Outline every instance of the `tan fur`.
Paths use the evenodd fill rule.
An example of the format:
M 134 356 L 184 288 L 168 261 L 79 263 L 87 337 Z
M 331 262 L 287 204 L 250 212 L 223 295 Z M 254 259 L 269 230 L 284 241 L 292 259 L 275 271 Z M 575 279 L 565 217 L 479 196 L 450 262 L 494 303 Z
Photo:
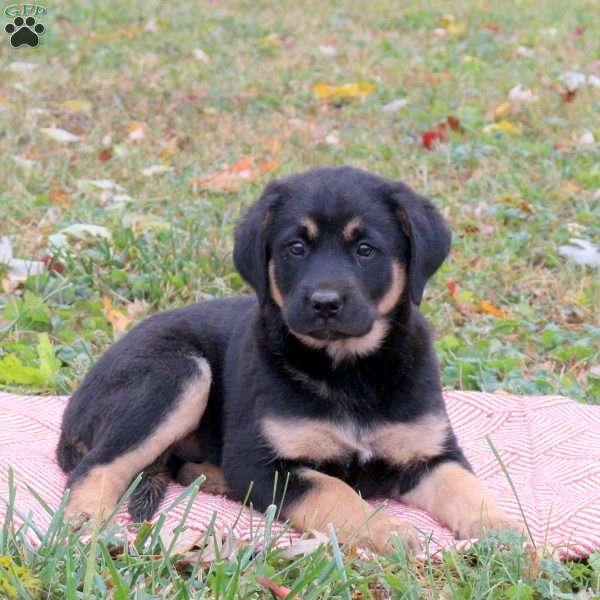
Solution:
M 382 511 L 377 511 L 366 502 L 349 486 L 341 480 L 310 469 L 303 469 L 297 474 L 312 483 L 312 487 L 298 500 L 284 510 L 285 515 L 294 527 L 301 529 L 314 529 L 327 532 L 327 526 L 331 523 L 335 528 L 338 539 L 343 543 L 350 541 L 369 547 L 378 552 L 386 552 L 392 550 L 391 537 L 393 533 L 397 534 L 404 545 L 409 549 L 415 549 L 420 545 L 416 530 L 406 522 Z
M 303 217 L 300 221 L 301 225 L 306 228 L 308 235 L 309 239 L 313 240 L 317 238 L 318 234 L 318 226 L 312 218 L 308 217 Z
M 416 461 L 424 460 L 440 455 L 443 451 L 449 427 L 447 417 L 439 415 L 428 415 L 414 422 L 384 425 L 374 430 L 369 438 L 375 456 L 383 458 L 393 464 L 400 465 Z
M 66 512 L 67 518 L 78 520 L 82 517 L 103 518 L 109 515 L 134 477 L 152 462 L 177 440 L 183 437 L 196 427 L 206 407 L 211 383 L 211 370 L 205 359 L 198 359 L 199 373 L 187 384 L 174 409 L 151 435 L 135 448 L 121 455 L 111 463 L 94 466 L 84 478 L 77 482 L 71 492 Z
M 338 424 L 316 419 L 300 419 L 267 417 L 262 420 L 262 432 L 278 456 L 293 460 L 306 459 L 319 463 L 343 458 L 351 454 L 357 454 L 365 463 L 372 458 L 383 458 L 396 466 L 433 457 L 441 454 L 448 429 L 448 422 L 445 417 L 437 415 L 429 415 L 413 423 L 390 424 L 371 429 L 362 430 L 350 424 Z
M 344 226 L 343 231 L 343 236 L 346 240 L 351 241 L 356 231 L 361 228 L 362 224 L 362 219 L 359 217 L 354 217 Z
M 277 284 L 275 274 L 275 267 L 274 263 L 271 259 L 268 264 L 268 270 L 271 296 L 275 302 L 279 307 L 283 307 L 284 301 L 283 296 Z
M 207 462 L 197 463 L 187 462 L 182 465 L 177 476 L 177 481 L 183 485 L 189 485 L 195 481 L 200 475 L 204 475 L 206 479 L 200 488 L 202 492 L 214 494 L 219 494 L 223 495 L 227 494 L 228 490 L 222 471 L 219 467 Z
M 420 483 L 411 491 L 401 496 L 401 500 L 426 511 L 453 531 L 458 538 L 470 538 L 477 537 L 486 531 L 493 530 L 517 529 L 516 524 L 502 511 L 488 494 L 479 480 L 471 473 L 454 461 L 438 465 L 430 474 L 424 476 Z
M 400 299 L 404 290 L 406 283 L 406 272 L 402 266 L 395 260 L 392 265 L 392 282 L 389 289 L 379 301 L 377 305 L 378 314 L 382 316 L 388 314 L 396 306 Z

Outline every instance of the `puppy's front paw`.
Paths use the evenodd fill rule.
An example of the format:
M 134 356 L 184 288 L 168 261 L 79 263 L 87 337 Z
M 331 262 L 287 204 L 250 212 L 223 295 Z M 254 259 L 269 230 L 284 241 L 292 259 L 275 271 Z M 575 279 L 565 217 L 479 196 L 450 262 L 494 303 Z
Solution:
M 416 529 L 409 523 L 401 519 L 385 513 L 378 513 L 371 519 L 367 525 L 366 544 L 372 548 L 377 553 L 383 554 L 394 550 L 393 541 L 394 534 L 398 537 L 406 551 L 412 554 L 418 552 L 422 546 L 422 541 Z
M 507 515 L 498 507 L 494 507 L 486 511 L 470 512 L 463 513 L 459 518 L 454 528 L 454 534 L 456 538 L 463 539 L 478 538 L 493 531 L 500 532 L 509 530 L 519 532 L 524 528 L 516 521 Z

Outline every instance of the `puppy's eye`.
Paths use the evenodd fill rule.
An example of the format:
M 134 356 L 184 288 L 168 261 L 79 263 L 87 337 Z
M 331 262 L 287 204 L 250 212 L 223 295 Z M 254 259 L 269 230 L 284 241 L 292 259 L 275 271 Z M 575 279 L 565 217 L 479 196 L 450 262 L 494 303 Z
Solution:
M 295 241 L 290 243 L 287 247 L 287 251 L 292 255 L 298 257 L 304 256 L 306 253 L 306 248 L 304 243 L 300 241 Z
M 362 258 L 368 258 L 372 256 L 375 251 L 374 247 L 368 244 L 363 242 L 364 243 L 359 244 L 356 250 L 357 255 Z

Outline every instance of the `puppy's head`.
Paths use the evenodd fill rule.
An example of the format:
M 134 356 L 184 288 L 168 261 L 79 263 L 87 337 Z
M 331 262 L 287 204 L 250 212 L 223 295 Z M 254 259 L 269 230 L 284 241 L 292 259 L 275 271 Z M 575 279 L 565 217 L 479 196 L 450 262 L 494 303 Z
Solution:
M 379 347 L 389 327 L 388 317 L 400 302 L 409 301 L 420 304 L 425 284 L 447 256 L 450 246 L 450 233 L 443 219 L 430 201 L 416 194 L 405 185 L 350 167 L 317 169 L 270 183 L 260 199 L 249 210 L 237 229 L 234 252 L 234 262 L 239 272 L 254 288 L 261 303 L 273 302 L 281 309 L 284 320 L 291 332 L 308 346 L 325 348 L 336 359 L 368 354 Z

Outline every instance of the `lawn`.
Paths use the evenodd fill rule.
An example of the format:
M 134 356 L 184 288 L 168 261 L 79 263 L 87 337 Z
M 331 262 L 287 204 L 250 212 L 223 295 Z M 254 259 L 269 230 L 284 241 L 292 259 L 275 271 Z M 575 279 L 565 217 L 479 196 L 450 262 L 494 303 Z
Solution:
M 403 180 L 436 202 L 452 225 L 454 240 L 451 257 L 429 285 L 422 307 L 435 330 L 445 387 L 531 394 L 557 393 L 600 404 L 600 280 L 597 267 L 583 265 L 560 249 L 574 238 L 598 244 L 600 235 L 600 12 L 594 0 L 489 2 L 396 2 L 385 0 L 329 2 L 124 2 L 64 1 L 39 19 L 46 27 L 38 47 L 11 48 L 3 19 L 0 64 L 0 255 L 35 261 L 27 276 L 0 263 L 0 388 L 42 394 L 71 392 L 99 354 L 138 320 L 158 310 L 240 292 L 246 288 L 230 262 L 235 221 L 270 179 L 320 165 L 349 164 Z M 84 542 L 65 532 L 58 515 L 55 529 L 40 548 L 32 548 L 8 521 L 0 534 L 0 558 L 0 597 L 15 565 L 23 565 L 52 598 L 103 598 L 271 597 L 256 578 L 264 576 L 293 588 L 303 599 L 332 597 L 571 598 L 577 590 L 600 589 L 600 559 L 563 565 L 507 541 L 510 549 L 501 553 L 496 539 L 483 540 L 468 555 L 447 555 L 441 564 L 416 565 L 399 552 L 378 560 L 366 560 L 350 548 L 325 547 L 306 557 L 285 560 L 273 547 L 258 551 L 251 546 L 215 561 L 182 561 L 153 539 L 128 548 L 116 547 L 110 531 Z M 72 540 L 66 548 L 59 531 Z

